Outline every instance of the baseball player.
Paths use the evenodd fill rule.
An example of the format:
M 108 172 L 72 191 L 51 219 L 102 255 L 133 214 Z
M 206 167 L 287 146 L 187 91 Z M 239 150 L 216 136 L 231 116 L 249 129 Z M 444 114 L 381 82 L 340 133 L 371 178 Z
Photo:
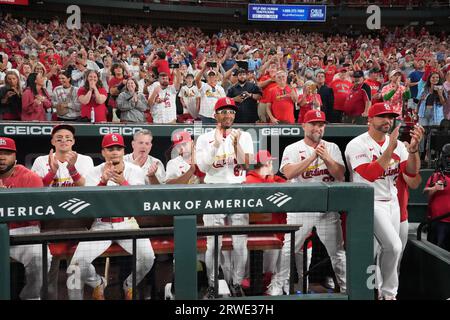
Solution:
M 172 159 L 168 161 L 167 165 L 166 180 L 166 184 L 199 184 L 204 182 L 205 174 L 199 170 L 198 166 L 195 163 L 195 146 L 189 133 L 184 131 L 173 134 L 172 139 Z
M 378 264 L 381 274 L 380 299 L 395 300 L 398 288 L 398 265 L 402 248 L 402 243 L 399 235 L 400 221 L 400 210 L 397 195 L 396 179 L 400 173 L 413 178 L 419 173 L 420 161 L 418 150 L 419 143 L 423 137 L 424 129 L 418 125 L 411 130 L 411 141 L 408 148 L 402 143 L 398 143 L 399 125 L 394 129 L 390 135 L 387 134 L 393 126 L 394 119 L 400 115 L 389 105 L 384 103 L 376 103 L 369 108 L 368 117 L 368 132 L 356 137 L 348 143 L 345 153 L 347 163 L 351 169 L 350 181 L 355 182 L 362 182 L 373 186 L 375 191 L 374 198 L 374 233 L 376 241 L 381 246 Z
M 124 161 L 130 162 L 142 168 L 145 174 L 145 184 L 161 184 L 165 183 L 165 171 L 164 166 L 160 160 L 150 155 L 149 154 L 152 148 L 152 143 L 153 137 L 151 131 L 146 129 L 135 132 L 132 143 L 133 153 L 124 156 Z
M 86 179 L 86 186 L 110 186 L 145 185 L 144 174 L 141 168 L 133 164 L 123 160 L 125 147 L 123 137 L 118 134 L 109 134 L 104 136 L 102 143 L 102 154 L 105 159 L 105 163 L 95 167 L 88 175 Z M 85 283 L 94 288 L 92 296 L 96 300 L 104 300 L 104 290 L 106 286 L 106 279 L 97 274 L 91 262 L 108 249 L 113 241 L 107 240 L 106 241 L 84 242 L 79 243 L 71 261 L 71 271 L 78 266 L 80 276 L 81 288 L 68 288 L 69 299 L 74 300 L 81 300 L 83 297 L 83 288 Z M 155 258 L 152 246 L 149 239 L 137 239 L 136 264 L 136 283 L 139 284 L 140 282 L 151 269 Z M 103 230 L 112 230 L 139 229 L 139 226 L 134 218 L 97 218 L 90 229 L 94 231 Z M 123 282 L 123 287 L 126 300 L 132 300 L 132 274 Z M 114 240 L 125 250 L 131 254 L 132 252 L 132 240 Z
M 51 133 L 51 143 L 55 150 L 51 149 L 48 155 L 38 157 L 34 162 L 31 170 L 37 173 L 43 180 L 44 186 L 57 187 L 83 186 L 85 183 L 85 178 L 89 171 L 93 169 L 94 165 L 91 157 L 79 154 L 72 150 L 75 140 L 74 135 L 76 130 L 73 126 L 66 124 L 61 124 L 54 127 Z
M 200 170 L 206 174 L 204 181 L 208 184 L 227 183 L 240 184 L 246 180 L 245 169 L 253 155 L 253 142 L 250 134 L 232 128 L 237 108 L 233 99 L 225 97 L 217 100 L 214 109 L 214 116 L 217 122 L 215 130 L 207 132 L 198 137 L 195 150 L 197 164 Z M 232 235 L 233 247 L 231 261 L 232 265 L 230 270 L 232 270 L 231 291 L 238 296 L 243 294 L 241 283 L 244 277 L 247 258 L 247 235 Z M 248 214 L 217 214 L 211 215 L 203 215 L 204 226 L 223 226 L 227 223 L 233 225 L 248 225 Z M 221 251 L 221 237 L 219 237 L 219 248 L 214 248 L 214 237 L 210 235 L 207 239 L 207 250 L 205 256 L 209 286 L 205 298 L 214 298 L 214 285 L 213 254 L 215 249 Z
M 340 150 L 336 144 L 323 140 L 326 123 L 324 112 L 317 110 L 311 110 L 304 114 L 304 122 L 302 126 L 304 130 L 304 139 L 287 146 L 283 153 L 280 170 L 291 183 L 325 182 L 344 181 L 345 167 Z M 346 263 L 342 231 L 339 214 L 335 212 L 327 212 L 291 213 L 287 212 L 287 224 L 300 224 L 304 225 L 295 233 L 295 252 L 298 252 L 315 225 L 318 235 L 327 249 L 341 292 L 346 292 Z M 290 271 L 290 251 L 291 239 L 290 234 L 286 234 L 283 246 L 279 273 L 274 276 L 267 292 L 268 295 L 281 295 L 288 292 L 288 282 Z M 302 266 L 297 266 L 300 280 L 303 280 Z
M 18 165 L 16 161 L 16 149 L 15 140 L 8 138 L 0 137 L 0 188 L 35 188 L 43 187 L 42 179 L 35 173 L 21 165 Z M 39 300 L 41 295 L 42 279 L 42 246 L 38 244 L 31 245 L 13 246 L 10 249 L 10 257 L 24 265 L 26 282 L 24 287 L 19 295 L 20 299 L 25 300 Z M 40 225 L 39 221 L 25 221 L 23 222 L 16 222 L 8 223 L 9 231 L 9 235 L 19 235 L 40 233 Z M 52 257 L 47 247 L 48 266 L 49 268 Z

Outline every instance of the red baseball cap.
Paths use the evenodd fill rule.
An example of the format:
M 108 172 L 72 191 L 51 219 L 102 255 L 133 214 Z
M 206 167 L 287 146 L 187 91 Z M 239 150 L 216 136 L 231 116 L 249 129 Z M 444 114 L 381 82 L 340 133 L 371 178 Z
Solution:
M 0 150 L 7 150 L 16 152 L 16 145 L 14 140 L 10 138 L 2 137 L 0 137 Z
M 347 68 L 343 67 L 339 68 L 337 71 L 339 73 L 343 72 L 347 72 Z
M 304 123 L 317 122 L 323 122 L 327 123 L 325 115 L 325 113 L 321 111 L 317 110 L 310 110 L 305 114 L 304 119 Z
M 176 133 L 172 136 L 173 147 L 179 144 L 192 141 L 191 135 L 186 131 L 181 131 Z
M 238 108 L 235 103 L 234 99 L 227 97 L 222 97 L 224 98 L 219 98 L 216 103 L 214 109 L 215 111 L 221 108 L 228 107 L 230 107 L 236 110 L 238 109 Z
M 261 150 L 257 152 L 256 159 L 257 163 L 266 163 L 271 160 L 277 159 L 276 157 L 272 157 L 269 151 L 265 150 Z
M 122 135 L 113 133 L 114 134 L 108 134 L 103 137 L 102 144 L 102 148 L 104 148 L 112 146 L 118 146 L 125 147 L 124 141 Z
M 397 116 L 401 115 L 394 111 L 392 107 L 385 103 L 381 103 L 383 102 L 379 103 L 376 103 L 371 106 L 368 111 L 368 117 L 373 117 L 385 114 L 392 114 Z

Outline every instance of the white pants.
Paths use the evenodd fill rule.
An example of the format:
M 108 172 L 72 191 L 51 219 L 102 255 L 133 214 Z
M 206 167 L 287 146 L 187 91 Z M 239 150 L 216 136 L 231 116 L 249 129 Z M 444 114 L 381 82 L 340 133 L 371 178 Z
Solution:
M 38 243 L 33 245 L 28 245 L 12 246 L 10 249 L 10 257 L 15 260 L 23 264 L 25 269 L 25 279 L 26 277 L 25 285 L 19 296 L 21 300 L 32 299 L 40 299 L 43 279 L 42 278 L 42 246 Z M 40 233 L 40 226 L 29 226 L 20 228 L 12 229 L 9 231 L 10 235 L 24 235 Z M 52 256 L 47 246 L 47 272 L 49 271 L 52 258 Z
M 72 258 L 69 270 L 74 270 L 78 265 L 80 278 L 80 288 L 68 288 L 69 300 L 79 300 L 83 299 L 83 293 L 84 283 L 94 288 L 102 283 L 102 278 L 97 274 L 92 262 L 109 248 L 113 241 L 109 240 L 103 241 L 94 241 L 80 242 Z M 140 282 L 151 269 L 153 265 L 155 257 L 151 244 L 150 239 L 137 239 L 136 244 L 136 283 L 139 284 Z M 129 219 L 125 218 L 124 222 L 113 223 L 96 220 L 91 227 L 92 231 L 139 229 L 137 222 L 133 218 Z M 125 251 L 132 254 L 132 240 L 115 240 Z M 132 274 L 130 274 L 124 282 L 124 289 L 132 288 Z
M 327 213 L 287 213 L 287 224 L 300 224 L 304 225 L 295 233 L 295 252 L 298 252 L 315 225 L 318 236 L 324 244 L 330 257 L 333 268 L 342 293 L 346 291 L 346 259 L 342 231 L 339 214 L 334 212 Z M 283 244 L 280 268 L 280 271 L 273 280 L 282 283 L 289 279 L 290 271 L 290 251 L 291 239 L 290 234 L 285 234 L 284 244 Z M 297 270 L 302 270 L 302 266 L 297 266 Z
M 222 265 L 222 269 L 226 280 L 232 280 L 233 284 L 240 284 L 244 278 L 248 255 L 247 244 L 247 234 L 242 235 L 232 235 L 232 239 L 233 249 L 229 258 L 229 260 L 226 256 L 231 253 L 221 252 L 222 240 L 222 236 L 218 236 L 219 265 Z M 203 221 L 205 226 L 243 225 L 248 225 L 249 221 L 249 214 L 209 214 L 207 215 L 203 215 Z M 209 286 L 214 287 L 214 254 L 215 250 L 214 243 L 214 236 L 207 236 L 207 249 L 205 255 L 205 261 Z
M 379 287 L 381 297 L 391 296 L 397 296 L 398 286 L 398 265 L 402 250 L 402 242 L 399 235 L 400 223 L 400 212 L 398 200 L 396 199 L 389 201 L 375 201 L 374 206 L 374 232 L 376 243 L 374 244 L 375 254 L 379 252 L 377 263 L 380 273 L 381 278 L 377 280 L 377 287 Z

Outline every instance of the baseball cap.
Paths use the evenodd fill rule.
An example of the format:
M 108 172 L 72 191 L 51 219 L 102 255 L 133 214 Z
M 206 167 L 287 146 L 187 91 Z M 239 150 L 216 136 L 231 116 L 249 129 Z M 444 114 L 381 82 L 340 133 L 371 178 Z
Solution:
M 359 78 L 364 77 L 364 72 L 362 70 L 358 70 L 353 72 L 353 77 L 355 78 Z
M 227 107 L 231 107 L 233 109 L 237 110 L 238 108 L 235 103 L 234 99 L 227 97 L 222 97 L 224 98 L 219 98 L 216 103 L 214 109 L 215 111 L 219 109 Z
M 321 111 L 317 110 L 310 110 L 305 114 L 304 119 L 304 123 L 317 122 L 323 122 L 327 123 L 325 115 L 325 113 Z
M 368 117 L 373 117 L 385 114 L 392 114 L 398 116 L 399 116 L 399 114 L 393 110 L 393 108 L 387 104 L 382 102 L 380 103 L 376 103 L 371 106 L 368 111 Z
M 210 74 L 217 75 L 216 71 L 212 70 L 209 70 L 207 74 L 208 76 L 212 75 Z
M 16 152 L 16 145 L 14 140 L 10 138 L 2 137 L 0 137 L 0 150 L 7 150 Z
M 268 161 L 277 159 L 276 157 L 272 157 L 269 151 L 265 150 L 261 150 L 257 152 L 256 159 L 257 163 L 261 163 L 263 164 L 268 162 Z
M 51 134 L 52 137 L 57 131 L 62 130 L 64 129 L 69 131 L 73 133 L 71 134 L 75 134 L 75 128 L 73 126 L 66 124 L 61 124 L 53 127 Z
M 125 147 L 124 141 L 122 135 L 113 133 L 114 134 L 108 134 L 103 137 L 102 144 L 102 148 L 104 148 L 112 146 L 120 146 Z
M 243 73 L 247 74 L 247 70 L 243 69 L 244 68 L 239 68 L 236 73 L 236 75 L 242 74 Z
M 379 73 L 381 71 L 377 68 L 373 68 L 369 70 L 369 74 L 375 73 Z
M 185 78 L 190 77 L 194 78 L 194 75 L 191 73 L 189 73 L 185 76 L 187 77 Z
M 347 68 L 343 67 L 339 68 L 338 71 L 337 69 L 338 73 L 344 72 L 347 72 Z
M 402 74 L 401 73 L 401 71 L 397 69 L 393 70 L 389 73 L 389 78 L 393 76 L 398 73 Z
M 186 131 L 180 131 L 173 135 L 172 138 L 173 146 L 187 142 L 193 141 L 192 140 L 191 135 Z

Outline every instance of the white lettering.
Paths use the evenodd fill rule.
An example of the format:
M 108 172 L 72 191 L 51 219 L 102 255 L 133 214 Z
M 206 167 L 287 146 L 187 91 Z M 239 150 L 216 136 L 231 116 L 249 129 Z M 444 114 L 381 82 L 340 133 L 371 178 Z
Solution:
M 206 202 L 205 209 L 211 209 L 212 208 L 212 204 L 210 200 L 209 200 Z
M 195 203 L 195 208 L 198 209 L 200 208 L 202 201 L 200 200 L 196 200 Z
M 52 126 L 6 126 L 5 125 L 4 130 L 5 135 L 50 135 L 52 130 Z
M 144 211 L 151 211 L 151 203 L 149 202 L 144 202 Z
M 222 200 L 215 200 L 215 208 L 224 208 L 224 201 Z
M 100 127 L 99 129 L 99 133 L 100 135 L 104 135 L 112 133 L 120 134 L 124 136 L 131 136 L 135 134 L 137 132 L 144 129 L 145 128 L 139 127 Z
M 185 204 L 185 208 L 189 210 L 193 209 L 194 205 L 194 202 L 192 201 L 187 201 Z

